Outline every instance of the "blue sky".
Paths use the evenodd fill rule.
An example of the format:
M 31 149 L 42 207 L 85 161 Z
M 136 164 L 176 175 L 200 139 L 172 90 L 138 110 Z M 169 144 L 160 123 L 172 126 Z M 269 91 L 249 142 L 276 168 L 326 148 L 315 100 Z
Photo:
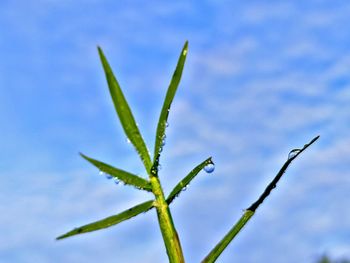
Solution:
M 350 256 L 350 211 L 348 207 L 350 192 L 350 34 L 348 27 L 350 4 L 345 1 L 135 1 L 55 1 L 15 1 L 3 0 L 0 4 L 0 150 L 0 233 L 0 260 L 7 262 L 167 262 L 154 211 L 107 230 L 56 242 L 54 238 L 72 228 L 114 214 L 150 198 L 149 194 L 139 192 L 127 187 L 117 186 L 100 176 L 96 170 L 77 155 L 81 152 L 145 177 L 138 155 L 127 142 L 113 108 L 95 46 L 103 48 L 118 78 L 149 148 L 153 148 L 155 130 L 162 102 L 184 40 L 189 40 L 190 47 L 182 81 L 170 113 L 166 147 L 163 151 L 161 177 L 165 190 L 169 192 L 174 184 L 196 165 L 211 155 L 217 166 L 213 174 L 202 173 L 171 207 L 175 223 L 181 239 L 187 262 L 199 262 L 259 195 L 286 159 L 290 149 L 300 147 L 318 134 L 321 139 L 294 163 L 280 183 L 239 236 L 217 262 L 312 262 L 321 254 L 327 253 L 337 258 Z

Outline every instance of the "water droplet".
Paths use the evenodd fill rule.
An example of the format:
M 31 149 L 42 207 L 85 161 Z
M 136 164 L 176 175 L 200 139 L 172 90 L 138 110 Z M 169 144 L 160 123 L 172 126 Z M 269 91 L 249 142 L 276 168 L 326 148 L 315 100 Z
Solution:
M 117 186 L 120 182 L 117 178 L 114 178 L 114 182 Z
M 299 149 L 294 149 L 290 151 L 288 155 L 288 159 L 290 159 L 296 156 L 301 150 Z
M 158 170 L 161 170 L 162 168 L 161 164 L 158 165 Z
M 165 126 L 168 127 L 169 127 L 169 123 L 167 121 Z
M 186 186 L 182 188 L 182 191 L 186 191 L 188 186 Z
M 154 164 L 151 168 L 151 170 L 150 171 L 153 176 L 156 176 L 158 172 L 157 166 Z
M 166 143 L 166 136 L 164 133 L 164 135 L 161 142 L 161 147 L 163 147 Z
M 99 175 L 103 175 L 108 179 L 110 179 L 114 177 L 110 175 L 101 170 L 99 171 Z
M 105 176 L 108 180 L 113 178 L 113 176 L 111 176 L 111 175 L 106 173 Z
M 204 168 L 205 172 L 210 173 L 211 173 L 215 170 L 215 166 L 214 163 L 208 163 Z
M 126 138 L 127 143 L 130 144 L 131 142 L 129 138 Z

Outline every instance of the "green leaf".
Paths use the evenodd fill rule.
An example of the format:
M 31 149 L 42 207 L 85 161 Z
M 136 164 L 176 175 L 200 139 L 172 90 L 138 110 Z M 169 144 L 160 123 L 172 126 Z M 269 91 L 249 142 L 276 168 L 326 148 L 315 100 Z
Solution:
M 185 177 L 176 185 L 167 198 L 166 201 L 169 205 L 181 192 L 195 177 L 205 166 L 209 164 L 213 164 L 211 157 L 210 157 L 197 166 Z
M 80 154 L 81 156 L 96 167 L 101 171 L 106 173 L 118 179 L 126 184 L 134 186 L 137 188 L 151 192 L 152 192 L 152 188 L 151 183 L 144 179 L 138 176 L 111 166 L 107 164 L 91 158 L 81 153 Z
M 127 102 L 108 62 L 101 48 L 98 46 L 98 50 L 100 57 L 105 73 L 111 96 L 116 110 L 124 130 L 127 136 L 130 141 L 134 146 L 139 154 L 144 165 L 148 173 L 150 170 L 152 165 L 150 156 L 144 141 L 138 128 L 130 108 Z
M 254 214 L 254 212 L 249 210 L 246 210 L 245 212 L 235 225 L 233 227 L 225 236 L 214 248 L 206 257 L 201 263 L 212 263 L 216 261 L 216 260 L 221 254 L 224 250 L 245 225 Z
M 180 54 L 176 68 L 174 72 L 169 86 L 166 95 L 161 112 L 158 123 L 155 142 L 154 155 L 153 166 L 156 167 L 158 166 L 159 157 L 162 147 L 163 141 L 165 138 L 165 128 L 166 130 L 168 116 L 171 105 L 181 78 L 183 69 L 187 54 L 188 48 L 188 42 L 186 41 Z
M 106 218 L 80 227 L 76 228 L 69 232 L 56 238 L 58 240 L 66 238 L 72 236 L 85 233 L 94 231 L 110 227 L 133 217 L 143 212 L 145 212 L 153 208 L 153 200 L 151 200 L 146 202 L 142 203 L 122 212 L 122 213 L 112 216 Z

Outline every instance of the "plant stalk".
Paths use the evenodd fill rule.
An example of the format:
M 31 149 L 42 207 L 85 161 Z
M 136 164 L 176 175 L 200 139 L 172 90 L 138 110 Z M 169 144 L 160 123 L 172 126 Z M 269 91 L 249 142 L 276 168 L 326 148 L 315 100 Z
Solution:
M 216 261 L 217 259 L 225 249 L 240 231 L 249 220 L 254 214 L 254 212 L 249 210 L 246 210 L 242 216 L 237 222 L 224 237 L 214 248 L 206 257 L 201 263 L 212 263 Z
M 157 213 L 160 228 L 165 245 L 168 257 L 170 263 L 185 263 L 181 246 L 179 238 L 174 225 L 169 207 L 165 199 L 163 191 L 158 176 L 151 176 L 150 180 L 152 185 L 153 192 L 155 196 L 155 206 Z

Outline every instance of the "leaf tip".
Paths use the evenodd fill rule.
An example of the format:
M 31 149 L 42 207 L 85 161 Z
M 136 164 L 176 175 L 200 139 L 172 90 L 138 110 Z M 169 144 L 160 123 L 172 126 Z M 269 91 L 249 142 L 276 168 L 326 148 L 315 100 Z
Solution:
M 82 158 L 87 159 L 88 159 L 88 157 L 82 153 L 80 151 L 79 154 Z
M 105 60 L 105 56 L 103 52 L 101 47 L 99 46 L 97 46 L 97 51 L 98 49 L 99 56 L 102 61 Z
M 188 40 L 186 40 L 184 46 L 184 48 L 188 49 L 186 48 L 188 48 L 188 44 L 189 44 Z
M 62 235 L 55 238 L 56 242 L 57 241 L 61 240 L 65 238 L 65 235 Z
M 320 138 L 320 135 L 317 136 L 310 141 L 309 145 L 311 145 L 312 144 Z
M 183 47 L 182 54 L 184 56 L 186 56 L 188 52 L 188 41 L 186 41 Z

